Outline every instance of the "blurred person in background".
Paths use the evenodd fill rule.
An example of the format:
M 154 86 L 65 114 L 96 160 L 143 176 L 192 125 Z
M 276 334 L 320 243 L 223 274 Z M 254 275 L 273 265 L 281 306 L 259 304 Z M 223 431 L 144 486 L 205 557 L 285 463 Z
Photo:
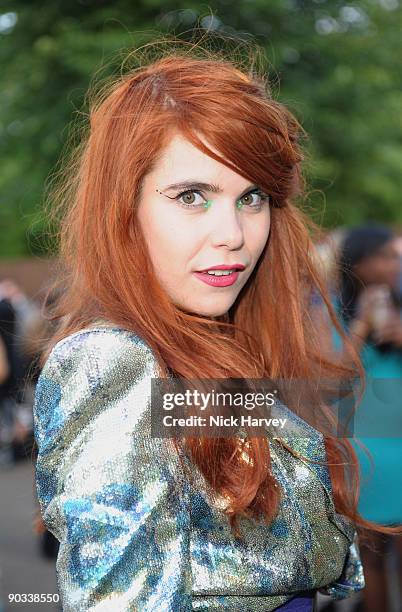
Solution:
M 10 301 L 1 292 L 0 286 L 0 376 L 0 462 L 11 462 L 13 458 L 12 455 L 12 443 L 14 434 L 15 402 L 15 391 L 17 384 L 17 376 L 16 376 L 14 343 L 15 331 L 15 311 Z
M 4 325 L 4 332 L 7 336 L 7 349 L 9 360 L 9 373 L 6 392 L 8 400 L 5 408 L 7 425 L 8 447 L 13 460 L 24 459 L 28 457 L 27 448 L 33 441 L 33 423 L 32 414 L 33 392 L 33 384 L 29 382 L 29 369 L 31 358 L 27 349 L 31 329 L 40 318 L 40 309 L 33 300 L 29 299 L 22 289 L 14 280 L 6 278 L 0 282 L 0 294 L 5 314 Z
M 400 268 L 398 286 L 398 290 L 401 301 L 402 299 L 402 234 L 398 234 L 395 238 L 395 246 L 397 250 L 399 256 L 400 264 Z
M 354 421 L 355 435 L 369 451 L 374 461 L 374 466 L 370 466 L 367 457 L 360 447 L 356 447 L 362 471 L 362 484 L 358 510 L 366 519 L 389 525 L 402 522 L 402 488 L 400 484 L 400 468 L 402 461 L 402 413 L 399 395 L 391 390 L 391 401 L 381 402 L 373 389 L 389 390 L 402 379 L 402 321 L 401 298 L 398 285 L 400 277 L 400 260 L 394 234 L 387 228 L 374 222 L 352 228 L 345 236 L 339 251 L 339 292 L 334 304 L 339 318 L 360 356 L 366 373 L 368 386 L 356 413 Z M 363 592 L 364 610 L 374 612 L 391 610 L 388 591 L 386 558 L 393 542 L 399 561 L 400 595 L 402 591 L 402 538 L 372 533 L 370 543 L 360 542 L 367 586 Z M 337 350 L 341 348 L 341 339 L 336 330 L 332 327 L 332 342 Z M 370 424 L 378 422 L 378 431 Z M 359 432 L 367 433 L 368 437 L 360 436 Z M 384 385 L 383 379 L 393 379 Z
M 6 387 L 10 372 L 10 364 L 7 346 L 1 334 L 0 335 L 0 394 L 3 395 L 4 389 Z M 4 451 L 5 441 L 9 441 L 9 431 L 6 430 L 5 418 L 5 414 L 3 414 L 2 400 L 0 397 L 0 464 L 4 459 Z
M 11 304 L 15 314 L 15 324 L 13 341 L 15 356 L 16 354 L 15 363 L 17 380 L 16 395 L 17 400 L 23 402 L 26 390 L 26 381 L 31 360 L 29 352 L 30 342 L 30 338 L 32 331 L 36 337 L 35 330 L 42 320 L 40 308 L 34 300 L 30 299 L 19 285 L 14 280 L 6 278 L 0 282 L 0 294 Z
M 7 380 L 9 373 L 10 367 L 8 359 L 7 350 L 6 345 L 2 338 L 0 338 L 0 386 Z

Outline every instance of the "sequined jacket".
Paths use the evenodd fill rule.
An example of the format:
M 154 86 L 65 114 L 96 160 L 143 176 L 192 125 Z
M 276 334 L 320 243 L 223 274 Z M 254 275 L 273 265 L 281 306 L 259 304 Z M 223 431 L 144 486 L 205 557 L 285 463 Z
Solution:
M 36 466 L 36 487 L 43 520 L 60 543 L 56 566 L 57 581 L 63 609 L 68 612 L 90 610 L 98 612 L 137 611 L 143 612 L 236 611 L 272 611 L 302 590 L 318 589 L 336 599 L 344 598 L 365 587 L 355 528 L 347 518 L 335 512 L 327 468 L 298 458 L 274 438 L 269 440 L 273 472 L 284 492 L 278 515 L 270 526 L 244 518 L 239 521 L 243 537 L 240 541 L 234 537 L 219 500 L 200 471 L 195 476 L 196 487 L 186 478 L 171 439 L 150 437 L 150 380 L 157 375 L 155 356 L 149 347 L 133 333 L 104 323 L 95 325 L 70 335 L 56 344 L 45 363 L 37 383 L 34 407 L 34 430 L 38 451 Z M 312 459 L 325 459 L 325 448 L 321 434 L 302 421 L 307 436 L 292 440 L 293 449 Z M 289 418 L 298 418 L 289 410 Z

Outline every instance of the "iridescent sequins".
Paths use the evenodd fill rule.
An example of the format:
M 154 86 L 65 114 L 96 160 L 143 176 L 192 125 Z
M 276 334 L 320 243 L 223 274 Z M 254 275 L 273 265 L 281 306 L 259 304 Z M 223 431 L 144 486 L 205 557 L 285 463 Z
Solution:
M 299 591 L 320 588 L 335 599 L 345 597 L 365 587 L 355 528 L 348 519 L 335 512 L 327 468 L 298 459 L 277 439 L 270 440 L 272 471 L 284 493 L 279 512 L 271 526 L 243 519 L 239 523 L 244 539 L 234 539 L 224 512 L 225 502 L 214 493 L 198 469 L 183 457 L 194 476 L 189 482 L 171 440 L 152 438 L 150 434 L 150 378 L 157 375 L 155 358 L 149 347 L 131 332 L 111 326 L 106 322 L 71 335 L 55 346 L 42 371 L 36 390 L 34 410 L 35 435 L 39 450 L 36 468 L 36 485 L 43 518 L 49 529 L 61 542 L 56 568 L 63 609 L 68 612 L 91 611 L 189 612 L 194 610 L 269 611 L 284 603 Z M 313 460 L 325 458 L 325 449 L 321 434 L 299 419 L 304 436 L 285 441 L 296 450 Z M 285 407 L 289 420 L 298 418 Z

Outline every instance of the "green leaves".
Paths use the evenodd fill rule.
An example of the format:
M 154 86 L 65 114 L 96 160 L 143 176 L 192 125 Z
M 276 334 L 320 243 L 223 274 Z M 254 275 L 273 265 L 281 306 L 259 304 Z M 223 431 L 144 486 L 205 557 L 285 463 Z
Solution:
M 86 114 L 85 95 L 94 75 L 104 77 L 118 70 L 126 49 L 166 31 L 179 34 L 192 28 L 202 16 L 204 26 L 243 39 L 253 38 L 266 49 L 267 65 L 274 97 L 288 105 L 309 133 L 309 154 L 305 166 L 312 210 L 327 226 L 354 223 L 371 218 L 402 225 L 400 197 L 402 190 L 402 74 L 400 67 L 402 52 L 402 12 L 396 0 L 361 0 L 358 4 L 329 0 L 250 0 L 238 3 L 218 0 L 212 5 L 201 2 L 150 0 L 141 1 L 69 0 L 58 2 L 43 0 L 40 4 L 3 0 L 0 4 L 0 80 L 1 94 L 0 117 L 0 257 L 26 256 L 49 248 L 41 212 L 45 185 L 68 138 L 71 122 Z

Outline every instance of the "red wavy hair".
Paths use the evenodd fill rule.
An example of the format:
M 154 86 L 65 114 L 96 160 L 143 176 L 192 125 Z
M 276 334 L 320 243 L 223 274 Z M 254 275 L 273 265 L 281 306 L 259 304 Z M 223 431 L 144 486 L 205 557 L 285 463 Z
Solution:
M 60 321 L 42 356 L 43 365 L 52 346 L 64 337 L 88 325 L 100 317 L 135 332 L 153 349 L 164 378 L 170 370 L 183 378 L 268 378 L 316 380 L 319 374 L 328 378 L 365 377 L 359 358 L 339 325 L 320 271 L 314 261 L 313 235 L 321 230 L 294 201 L 306 192 L 300 165 L 304 157 L 300 141 L 304 131 L 290 111 L 272 97 L 266 78 L 215 54 L 196 54 L 175 50 L 114 80 L 91 104 L 89 129 L 66 172 L 61 187 L 52 196 L 53 214 L 61 212 L 60 247 L 61 275 L 59 283 L 64 289 L 51 317 Z M 271 194 L 271 234 L 255 270 L 227 315 L 214 320 L 179 310 L 169 299 L 154 274 L 137 219 L 136 211 L 144 178 L 173 134 L 179 132 L 197 147 Z M 214 489 L 231 499 L 228 515 L 237 535 L 237 516 L 264 517 L 268 524 L 276 514 L 281 493 L 270 470 L 270 453 L 268 439 L 255 437 L 248 440 L 249 462 L 242 461 L 235 438 L 190 439 L 187 444 L 190 454 Z M 402 531 L 364 520 L 357 512 L 359 481 L 357 457 L 349 440 L 327 436 L 325 442 L 336 510 L 366 529 L 389 534 Z M 308 301 L 313 290 L 321 295 L 332 322 L 348 347 L 356 367 L 350 368 L 321 354 L 319 333 L 309 312 Z M 196 137 L 200 135 L 222 155 L 216 155 Z

